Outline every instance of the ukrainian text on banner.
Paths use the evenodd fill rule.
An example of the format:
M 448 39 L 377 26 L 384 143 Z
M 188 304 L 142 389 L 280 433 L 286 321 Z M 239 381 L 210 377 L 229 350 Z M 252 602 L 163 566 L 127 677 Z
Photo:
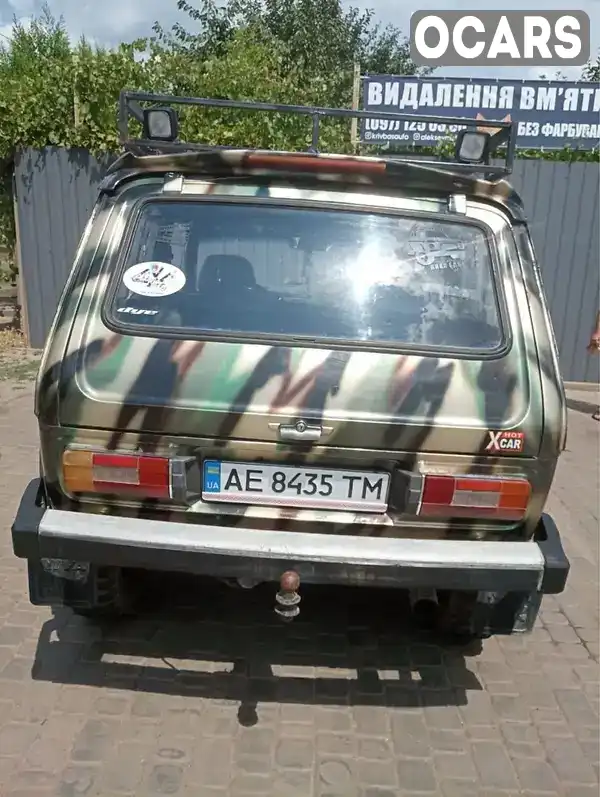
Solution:
M 589 82 L 495 80 L 491 79 L 427 78 L 379 75 L 365 77 L 363 87 L 363 106 L 366 111 L 494 120 L 511 120 L 517 124 L 517 146 L 521 148 L 561 149 L 567 147 L 590 150 L 600 145 L 600 82 Z M 461 128 L 433 122 L 384 120 L 374 118 L 361 121 L 361 140 L 366 143 L 395 143 L 433 145 Z

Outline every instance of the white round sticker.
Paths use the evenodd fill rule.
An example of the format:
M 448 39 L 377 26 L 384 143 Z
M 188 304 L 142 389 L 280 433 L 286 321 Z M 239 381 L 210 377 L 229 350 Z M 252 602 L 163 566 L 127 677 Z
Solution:
M 123 282 L 129 290 L 139 295 L 149 297 L 164 297 L 180 291 L 186 283 L 186 277 L 183 271 L 173 264 L 157 261 L 149 261 L 136 264 L 127 269 L 123 276 Z

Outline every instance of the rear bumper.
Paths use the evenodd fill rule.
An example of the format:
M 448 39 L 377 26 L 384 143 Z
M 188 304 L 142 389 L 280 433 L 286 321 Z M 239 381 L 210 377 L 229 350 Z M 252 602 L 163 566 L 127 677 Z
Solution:
M 13 549 L 16 556 L 30 560 L 61 559 L 130 568 L 181 572 L 276 582 L 285 570 L 296 569 L 302 581 L 310 583 L 345 583 L 408 588 L 425 587 L 493 592 L 532 592 L 556 594 L 563 592 L 570 567 L 554 522 L 547 514 L 542 517 L 535 542 L 499 542 L 417 539 L 330 535 L 262 530 L 101 515 L 49 509 L 39 505 L 40 479 L 30 482 L 24 494 L 12 527 Z

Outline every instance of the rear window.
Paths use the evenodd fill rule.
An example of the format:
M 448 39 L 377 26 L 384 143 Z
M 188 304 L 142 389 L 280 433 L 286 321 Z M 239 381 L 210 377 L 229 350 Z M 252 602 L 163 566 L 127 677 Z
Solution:
M 109 315 L 116 324 L 136 325 L 158 335 L 163 331 L 192 337 L 208 333 L 365 343 L 493 350 L 501 345 L 503 338 L 489 247 L 484 232 L 473 224 L 355 211 L 282 207 L 257 203 L 152 201 L 142 207 L 109 309 Z

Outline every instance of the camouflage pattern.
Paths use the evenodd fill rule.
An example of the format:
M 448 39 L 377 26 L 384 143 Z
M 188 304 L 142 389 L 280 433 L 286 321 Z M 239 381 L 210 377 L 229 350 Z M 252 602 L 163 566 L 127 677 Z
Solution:
M 522 205 L 520 198 L 510 183 L 504 179 L 489 180 L 452 169 L 448 163 L 442 171 L 437 164 L 424 161 L 420 163 L 361 156 L 355 157 L 327 153 L 316 155 L 301 153 L 282 153 L 267 151 L 233 149 L 217 151 L 211 148 L 207 151 L 135 156 L 132 152 L 125 152 L 108 170 L 108 179 L 135 173 L 150 174 L 190 174 L 196 176 L 205 175 L 212 179 L 218 177 L 240 177 L 257 176 L 272 177 L 274 168 L 279 175 L 285 172 L 288 177 L 302 176 L 302 160 L 322 162 L 321 180 L 327 183 L 337 183 L 346 186 L 386 186 L 398 193 L 399 187 L 445 194 L 460 192 L 472 197 L 495 201 L 508 207 L 513 214 L 521 215 Z M 354 164 L 355 171 L 336 169 L 336 163 Z M 276 160 L 283 160 L 290 164 L 286 170 L 274 165 Z
M 506 313 L 513 334 L 505 356 L 483 360 L 235 342 L 161 339 L 149 335 L 134 336 L 107 327 L 101 309 L 131 204 L 141 197 L 162 196 L 165 172 L 195 171 L 200 174 L 184 184 L 185 197 L 203 194 L 303 199 L 315 205 L 329 200 L 352 205 L 417 209 L 448 213 L 447 199 L 417 190 L 400 192 L 376 176 L 359 176 L 360 186 L 339 187 L 348 178 L 334 173 L 295 177 L 261 169 L 260 180 L 252 180 L 253 169 L 244 168 L 244 153 L 138 158 L 124 156 L 118 167 L 145 171 L 101 198 L 82 240 L 77 260 L 59 307 L 39 372 L 35 404 L 40 424 L 42 465 L 53 503 L 82 511 L 133 514 L 160 512 L 182 521 L 363 535 L 511 539 L 526 539 L 533 533 L 547 497 L 566 432 L 566 410 L 552 330 L 526 228 L 513 229 L 510 214 L 484 198 L 507 199 L 513 191 L 508 184 L 460 177 L 461 191 L 468 194 L 468 217 L 485 222 L 496 240 Z M 416 523 L 414 515 L 389 512 L 380 516 L 334 511 L 212 504 L 196 499 L 178 509 L 158 503 L 93 499 L 73 503 L 61 490 L 60 457 L 65 446 L 73 444 L 103 449 L 226 459 L 368 470 L 399 468 L 414 473 L 503 474 L 529 478 L 534 492 L 524 525 L 457 520 Z M 295 422 L 298 418 L 332 427 L 331 435 L 317 444 L 281 443 L 270 424 Z M 519 455 L 486 453 L 490 431 L 515 430 L 525 434 L 524 451 Z M 395 165 L 416 184 L 433 181 L 433 167 Z M 437 171 L 437 190 L 443 195 L 457 179 Z

